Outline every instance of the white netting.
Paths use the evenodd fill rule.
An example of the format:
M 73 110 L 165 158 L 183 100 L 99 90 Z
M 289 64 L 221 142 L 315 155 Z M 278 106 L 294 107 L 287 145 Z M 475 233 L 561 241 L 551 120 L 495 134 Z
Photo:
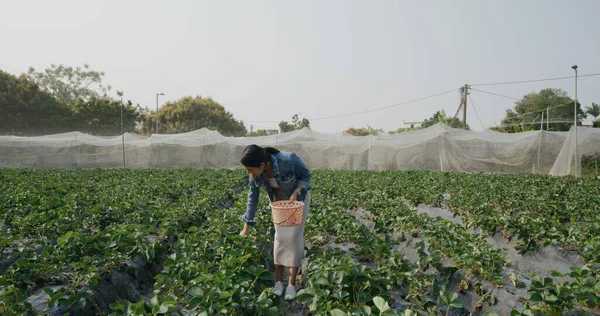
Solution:
M 567 132 L 555 132 L 539 131 L 511 134 L 489 131 L 477 132 L 454 129 L 442 124 L 438 124 L 429 128 L 393 135 L 356 137 L 344 133 L 326 134 L 306 129 L 279 135 L 259 137 L 226 137 L 214 131 L 203 129 L 187 133 L 166 135 L 158 134 L 147 137 L 129 133 L 125 134 L 125 165 L 129 168 L 239 168 L 239 159 L 245 146 L 255 143 L 264 146 L 273 146 L 279 149 L 295 151 L 311 169 L 419 170 L 475 172 L 528 173 L 549 173 L 555 175 L 574 174 L 574 130 Z M 0 136 L 0 165 L 8 167 L 57 168 L 123 168 L 123 146 L 121 136 L 109 137 L 98 137 L 77 132 L 34 137 Z M 579 156 L 600 155 L 600 129 L 585 128 L 579 127 L 578 132 Z

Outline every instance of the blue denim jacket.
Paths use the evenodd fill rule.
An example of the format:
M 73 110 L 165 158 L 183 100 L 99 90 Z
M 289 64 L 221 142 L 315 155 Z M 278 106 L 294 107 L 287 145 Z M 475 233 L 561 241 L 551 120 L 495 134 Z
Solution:
M 279 186 L 289 197 L 297 187 L 303 188 L 297 198 L 298 201 L 304 201 L 306 196 L 306 192 L 312 188 L 310 184 L 311 172 L 294 152 L 281 152 L 271 155 L 274 177 Z M 265 188 L 271 201 L 275 200 L 273 191 L 264 173 L 256 179 L 249 177 L 249 188 L 246 213 L 242 216 L 242 220 L 250 225 L 255 225 L 254 219 L 257 207 L 261 187 Z

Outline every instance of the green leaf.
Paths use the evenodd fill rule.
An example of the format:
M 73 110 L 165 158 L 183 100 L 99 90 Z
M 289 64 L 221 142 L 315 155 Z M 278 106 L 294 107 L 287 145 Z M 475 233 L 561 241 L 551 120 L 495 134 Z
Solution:
M 542 302 L 543 300 L 542 295 L 539 293 L 535 292 L 530 295 L 530 300 L 534 302 Z
M 29 285 L 35 285 L 35 281 L 34 283 L 32 280 L 25 276 L 23 276 L 19 279 L 23 282 Z
M 318 277 L 314 282 L 314 284 L 319 285 L 328 286 L 329 284 L 329 282 L 327 278 L 320 276 L 322 277 Z
M 305 304 L 311 303 L 314 297 L 315 299 L 316 295 L 314 289 L 310 288 L 306 288 L 308 289 L 303 289 L 298 292 L 297 295 L 297 300 Z
M 344 312 L 339 309 L 333 309 L 335 310 L 331 310 L 330 313 L 333 316 L 347 316 L 347 313 Z
M 193 287 L 188 290 L 188 294 L 189 294 L 194 297 L 197 298 L 203 297 L 204 294 L 203 290 L 200 286 L 196 286 L 194 287 Z
M 164 262 L 163 263 L 164 267 L 171 267 L 175 265 L 175 261 L 169 258 L 165 258 Z
M 267 295 L 266 292 L 263 291 L 259 297 L 257 301 L 257 304 L 263 305 L 267 305 L 270 304 L 271 301 Z
M 554 295 L 550 294 L 546 295 L 545 294 L 544 301 L 549 302 L 554 302 L 558 301 L 558 297 Z
M 267 270 L 262 267 L 255 266 L 251 266 L 247 268 L 246 267 L 246 271 L 255 277 L 260 277 L 262 273 L 268 272 Z
M 365 304 L 370 301 L 372 300 L 372 296 L 370 292 L 361 292 L 358 294 L 359 300 L 359 304 Z
M 151 300 L 148 301 L 148 305 L 152 307 L 158 306 L 158 296 L 154 295 L 156 296 L 153 296 Z
M 378 296 L 377 296 L 373 298 L 373 301 L 377 308 L 379 309 L 380 313 L 383 313 L 385 311 L 389 310 L 390 308 L 387 302 L 382 297 Z
M 274 279 L 274 274 L 272 272 L 266 271 L 260 274 L 259 279 L 270 281 Z
M 404 310 L 403 315 L 404 316 L 416 316 L 420 315 L 416 312 L 408 308 Z
M 532 311 L 528 309 L 529 310 L 525 310 L 523 313 L 523 315 L 528 316 L 534 316 L 536 315 L 532 312 L 534 311 Z
M 448 297 L 450 303 L 455 302 L 458 298 L 458 294 L 454 292 L 450 292 Z
M 138 315 L 143 315 L 146 313 L 145 306 L 145 302 L 142 301 L 131 305 L 131 308 L 132 306 L 134 312 Z
M 129 309 L 129 302 L 125 300 L 120 300 L 115 303 L 109 305 L 111 306 L 109 306 L 111 310 L 118 311 L 127 312 Z
M 161 304 L 159 308 L 158 313 L 162 313 L 163 314 L 168 312 L 169 308 L 169 306 L 164 303 L 162 304 Z
M 368 306 L 363 305 L 363 306 L 360 307 L 360 311 L 362 316 L 370 316 L 371 314 L 371 308 Z
M 194 310 L 201 304 L 202 300 L 201 298 L 193 298 L 189 303 L 189 307 L 188 305 L 189 310 Z

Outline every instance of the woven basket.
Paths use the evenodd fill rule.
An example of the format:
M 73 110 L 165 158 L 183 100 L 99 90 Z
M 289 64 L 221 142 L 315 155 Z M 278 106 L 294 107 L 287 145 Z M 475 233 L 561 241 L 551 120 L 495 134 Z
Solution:
M 272 220 L 275 225 L 285 227 L 296 226 L 301 224 L 303 219 L 303 213 L 304 203 L 299 201 L 290 202 L 288 201 L 277 201 L 271 203 L 272 215 Z

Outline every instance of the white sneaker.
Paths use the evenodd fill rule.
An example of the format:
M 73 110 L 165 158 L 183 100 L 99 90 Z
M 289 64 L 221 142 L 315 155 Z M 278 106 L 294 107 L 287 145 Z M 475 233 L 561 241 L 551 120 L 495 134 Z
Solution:
M 273 293 L 277 296 L 281 296 L 283 293 L 283 286 L 282 282 L 276 282 L 275 286 L 274 287 Z
M 289 284 L 286 290 L 285 299 L 286 300 L 290 301 L 295 299 L 296 297 L 296 290 L 295 286 Z

